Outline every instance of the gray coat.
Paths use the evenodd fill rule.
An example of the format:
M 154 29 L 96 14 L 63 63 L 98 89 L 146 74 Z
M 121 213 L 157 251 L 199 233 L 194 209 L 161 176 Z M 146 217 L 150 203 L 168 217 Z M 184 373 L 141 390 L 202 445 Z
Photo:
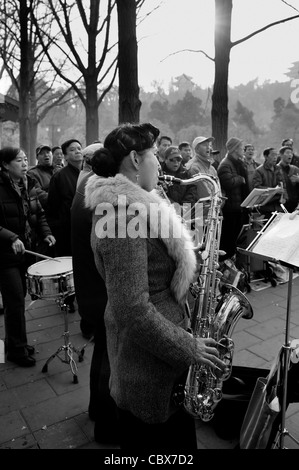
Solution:
M 130 181 L 124 176 L 119 174 L 112 178 L 102 178 L 95 175 L 88 179 L 85 192 L 86 205 L 94 211 L 91 241 L 97 267 L 106 284 L 108 299 L 105 315 L 108 353 L 111 370 L 110 383 L 110 392 L 118 407 L 129 411 L 147 423 L 157 423 L 166 421 L 175 409 L 171 399 L 174 385 L 193 362 L 197 360 L 196 341 L 187 331 L 189 320 L 186 310 L 186 297 L 190 283 L 195 278 L 196 260 L 190 235 L 182 224 L 172 207 L 153 192 L 149 193 Z M 140 209 L 139 224 L 139 236 L 133 238 L 132 234 L 137 225 L 133 210 Z M 174 235 L 180 229 L 180 236 L 176 237 L 169 233 L 169 225 L 173 228 Z M 155 222 L 159 213 L 161 222 L 158 229 Z

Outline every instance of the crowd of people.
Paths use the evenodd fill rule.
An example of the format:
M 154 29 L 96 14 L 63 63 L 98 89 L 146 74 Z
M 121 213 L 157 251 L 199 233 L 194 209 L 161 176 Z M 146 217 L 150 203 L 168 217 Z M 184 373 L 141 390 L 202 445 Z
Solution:
M 255 147 L 236 137 L 230 137 L 226 144 L 226 155 L 217 166 L 214 160 L 214 137 L 197 136 L 192 143 L 183 140 L 177 145 L 150 123 L 120 125 L 110 132 L 103 142 L 97 141 L 83 149 L 81 142 L 73 137 L 55 148 L 43 144 L 36 149 L 37 164 L 29 169 L 27 157 L 22 149 L 7 147 L 0 149 L 0 285 L 5 323 L 5 339 L 6 359 L 22 367 L 35 366 L 34 348 L 27 343 L 25 315 L 26 271 L 36 261 L 32 256 L 32 251 L 52 257 L 72 256 L 75 292 L 67 301 L 69 314 L 75 310 L 75 300 L 80 314 L 82 335 L 95 338 L 90 374 L 90 389 L 89 416 L 95 423 L 95 437 L 99 442 L 116 439 L 121 448 L 180 448 L 197 449 L 194 420 L 173 401 L 174 387 L 185 380 L 189 367 L 195 363 L 207 365 L 215 371 L 225 371 L 226 365 L 219 357 L 216 341 L 210 338 L 193 337 L 189 331 L 190 321 L 187 303 L 189 286 L 196 278 L 198 260 L 193 239 L 178 207 L 203 202 L 203 223 L 209 215 L 209 189 L 203 181 L 185 185 L 161 183 L 158 176 L 167 175 L 186 181 L 198 173 L 210 176 L 219 184 L 223 198 L 220 249 L 224 259 L 233 257 L 236 251 L 239 232 L 248 219 L 248 210 L 240 205 L 253 188 L 278 188 L 277 194 L 268 204 L 257 209 L 267 218 L 275 211 L 294 211 L 299 205 L 299 158 L 294 153 L 292 139 L 285 139 L 280 149 L 268 147 L 263 150 L 264 163 L 258 164 L 254 159 Z M 179 229 L 180 237 L 174 236 Z

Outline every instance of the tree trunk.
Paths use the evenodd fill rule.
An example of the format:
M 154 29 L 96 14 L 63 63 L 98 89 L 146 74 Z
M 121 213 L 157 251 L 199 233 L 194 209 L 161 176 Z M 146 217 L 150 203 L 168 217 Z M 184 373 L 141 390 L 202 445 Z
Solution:
M 215 74 L 212 98 L 212 134 L 215 139 L 215 148 L 220 150 L 219 161 L 225 156 L 225 144 L 227 140 L 228 118 L 228 78 L 230 57 L 231 45 L 231 26 L 232 0 L 215 0 L 215 33 L 214 37 L 215 43 Z
M 117 0 L 118 26 L 118 48 L 119 52 L 118 59 L 119 81 L 119 123 L 129 122 L 134 123 L 139 123 L 140 115 L 141 102 L 139 98 L 138 71 L 138 52 L 136 32 L 136 0 Z
M 89 75 L 85 80 L 86 86 L 86 139 L 86 146 L 89 145 L 99 138 L 98 134 L 99 130 L 98 106 L 97 85 L 97 76 L 95 72 L 93 75 Z
M 21 38 L 20 43 L 20 52 L 21 56 L 20 71 L 19 96 L 19 122 L 20 142 L 20 146 L 25 152 L 28 158 L 29 165 L 35 165 L 35 154 L 31 156 L 30 145 L 30 123 L 29 119 L 30 113 L 30 74 L 29 72 L 30 64 L 28 52 L 29 48 L 28 34 L 27 30 L 28 26 L 28 17 L 29 11 L 27 7 L 27 1 L 20 1 L 19 18 L 20 16 L 20 34 Z

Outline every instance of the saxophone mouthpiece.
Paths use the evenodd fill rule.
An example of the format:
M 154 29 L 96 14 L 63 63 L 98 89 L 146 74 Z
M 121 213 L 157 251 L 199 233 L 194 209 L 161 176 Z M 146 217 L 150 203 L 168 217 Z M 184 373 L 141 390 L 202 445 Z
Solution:
M 159 175 L 158 178 L 160 181 L 164 181 L 169 182 L 181 184 L 181 182 L 182 180 L 173 176 L 169 175 Z

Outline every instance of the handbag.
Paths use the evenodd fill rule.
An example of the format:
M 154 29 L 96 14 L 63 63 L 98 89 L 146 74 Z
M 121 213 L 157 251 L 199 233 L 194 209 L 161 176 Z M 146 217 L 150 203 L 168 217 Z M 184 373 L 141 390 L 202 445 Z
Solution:
M 278 397 L 278 391 L 282 367 L 282 354 L 283 350 L 282 347 L 269 373 L 268 377 L 258 377 L 244 417 L 240 432 L 240 449 L 263 449 L 267 448 L 268 443 L 274 422 L 280 411 L 280 405 Z

